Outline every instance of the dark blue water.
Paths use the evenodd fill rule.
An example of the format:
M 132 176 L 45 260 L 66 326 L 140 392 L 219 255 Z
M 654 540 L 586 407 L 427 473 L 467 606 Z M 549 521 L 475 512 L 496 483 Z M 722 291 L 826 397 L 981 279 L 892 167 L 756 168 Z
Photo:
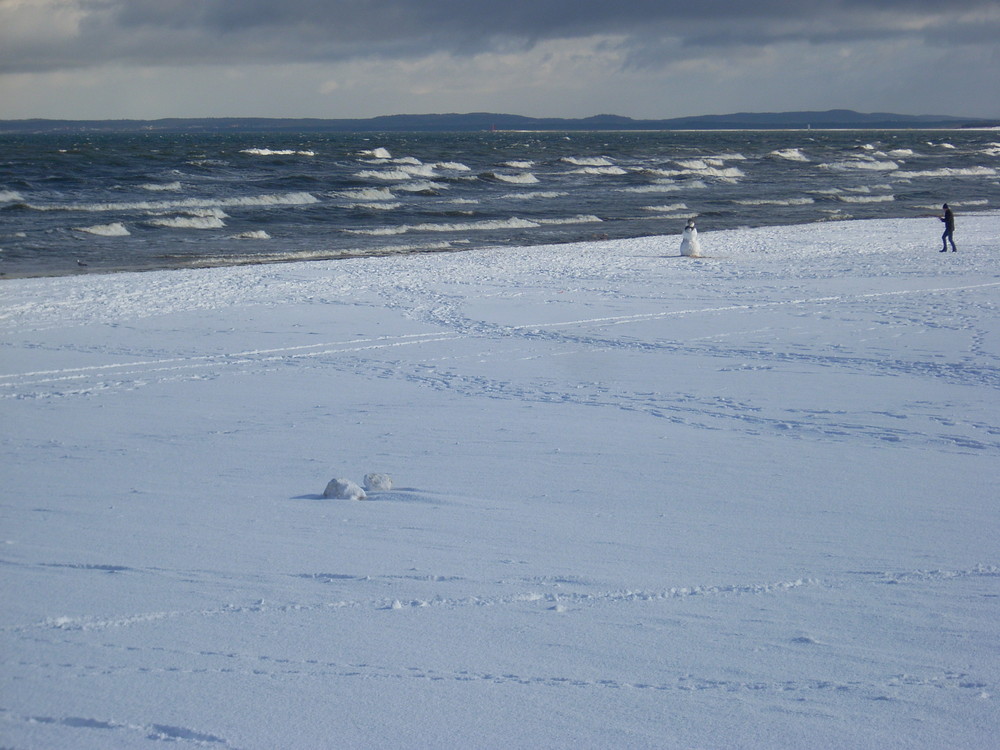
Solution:
M 994 131 L 741 131 L 735 132 L 374 134 L 62 135 L 0 136 L 0 273 L 11 276 L 220 265 L 470 249 L 485 246 L 518 246 L 678 233 L 688 217 L 696 217 L 700 231 L 861 218 L 909 217 L 937 212 L 945 201 L 961 214 L 1000 208 L 1000 135 Z

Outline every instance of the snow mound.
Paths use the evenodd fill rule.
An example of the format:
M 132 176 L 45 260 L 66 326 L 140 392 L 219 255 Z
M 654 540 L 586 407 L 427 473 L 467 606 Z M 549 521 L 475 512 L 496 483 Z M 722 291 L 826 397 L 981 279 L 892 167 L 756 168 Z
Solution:
M 368 492 L 385 491 L 391 490 L 393 486 L 393 481 L 389 475 L 380 473 L 370 473 L 365 475 L 363 482 L 364 490 Z
M 323 495 L 324 498 L 331 499 L 339 499 L 354 500 L 358 501 L 367 499 L 367 494 L 362 488 L 352 481 L 347 479 L 334 478 L 328 483 Z

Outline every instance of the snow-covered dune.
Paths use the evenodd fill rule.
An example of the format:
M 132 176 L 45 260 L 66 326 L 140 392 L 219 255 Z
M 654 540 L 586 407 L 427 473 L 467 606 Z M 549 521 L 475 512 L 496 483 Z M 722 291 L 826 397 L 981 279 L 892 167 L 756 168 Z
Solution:
M 229 747 L 234 748 L 986 748 L 996 741 L 1000 679 L 1000 505 L 1000 215 L 958 216 L 957 253 L 939 254 L 941 224 L 932 218 L 714 232 L 699 221 L 703 259 L 679 257 L 680 236 L 529 248 L 180 271 L 0 281 L 0 414 L 3 464 L 0 746 L 23 748 Z M 360 500 L 323 497 L 331 478 L 361 484 L 368 473 L 390 476 Z

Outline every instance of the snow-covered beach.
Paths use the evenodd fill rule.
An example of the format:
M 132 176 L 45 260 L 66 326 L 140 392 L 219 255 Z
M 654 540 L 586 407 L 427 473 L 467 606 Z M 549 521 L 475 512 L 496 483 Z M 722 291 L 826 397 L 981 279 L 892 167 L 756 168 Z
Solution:
M 3 452 L 0 746 L 14 748 L 216 747 L 221 748 L 988 748 L 1000 730 L 1000 246 L 1000 214 L 958 216 L 957 253 L 939 254 L 941 224 L 932 218 L 828 223 L 715 232 L 700 222 L 703 259 L 679 258 L 680 236 L 455 253 L 170 271 L 0 281 L 0 412 Z M 321 497 L 333 477 L 360 482 L 369 471 L 389 474 L 395 485 L 358 502 Z

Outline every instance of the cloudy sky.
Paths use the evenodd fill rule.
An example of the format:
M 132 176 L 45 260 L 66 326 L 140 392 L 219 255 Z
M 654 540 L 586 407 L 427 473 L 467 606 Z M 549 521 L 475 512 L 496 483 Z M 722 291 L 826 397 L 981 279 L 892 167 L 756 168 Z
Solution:
M 539 0 L 0 0 L 0 120 L 35 117 L 86 119 L 230 116 L 365 117 L 383 114 L 491 111 L 536 116 L 584 117 L 605 112 L 647 119 L 718 113 L 846 108 L 862 111 L 1000 117 L 1000 2 L 994 0 Z

